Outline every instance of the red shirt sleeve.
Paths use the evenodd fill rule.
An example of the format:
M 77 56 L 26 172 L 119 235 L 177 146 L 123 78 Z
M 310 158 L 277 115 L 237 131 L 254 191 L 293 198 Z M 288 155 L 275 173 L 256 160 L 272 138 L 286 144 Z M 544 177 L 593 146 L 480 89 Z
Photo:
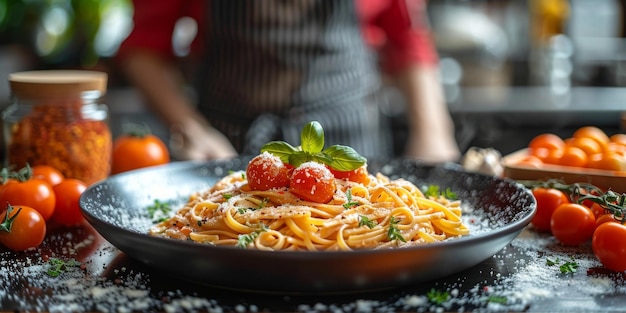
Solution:
M 424 0 L 357 0 L 357 9 L 362 20 L 365 40 L 380 52 L 383 69 L 389 72 L 395 72 L 411 64 L 432 65 L 438 63 L 438 56 L 433 43 L 431 31 L 427 18 Z
M 118 51 L 117 55 L 121 57 L 130 50 L 138 49 L 147 50 L 165 57 L 170 58 L 174 57 L 172 42 L 172 37 L 175 26 L 178 20 L 182 17 L 186 16 L 194 18 L 198 24 L 198 31 L 203 29 L 205 9 L 204 6 L 205 0 L 187 0 L 183 1 L 161 0 L 133 0 L 134 11 L 133 16 L 133 28 L 130 34 L 122 43 Z M 198 47 L 200 39 L 204 37 L 199 34 L 192 45 L 192 49 Z

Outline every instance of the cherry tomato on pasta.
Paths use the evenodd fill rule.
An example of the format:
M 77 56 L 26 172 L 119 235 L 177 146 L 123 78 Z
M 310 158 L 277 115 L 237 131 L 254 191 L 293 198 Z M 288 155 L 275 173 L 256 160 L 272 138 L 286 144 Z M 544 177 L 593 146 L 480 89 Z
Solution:
M 534 188 L 532 191 L 537 203 L 537 208 L 536 213 L 531 222 L 535 229 L 540 232 L 546 232 L 550 231 L 550 223 L 551 217 L 556 208 L 562 204 L 570 202 L 566 194 L 557 189 L 549 188 Z
M 592 238 L 592 250 L 597 259 L 602 263 L 604 267 L 613 271 L 620 272 L 626 271 L 626 239 L 626 226 L 616 222 L 606 222 L 598 226 L 595 231 Z
M 84 219 L 80 211 L 79 202 L 80 197 L 87 187 L 85 183 L 77 179 L 65 179 L 64 181 L 52 187 L 56 196 L 55 210 L 51 220 L 63 226 L 73 226 L 81 223 Z
M 36 210 L 37 210 L 46 221 L 52 216 L 55 208 L 55 203 L 56 199 L 55 194 L 51 186 L 46 181 L 39 179 L 31 178 L 24 181 L 16 180 L 10 180 L 0 187 L 0 205 L 3 206 L 7 204 L 27 206 Z
M 596 227 L 596 219 L 592 211 L 588 208 L 580 204 L 572 203 L 564 203 L 557 207 L 551 216 L 550 226 L 552 234 L 562 243 L 568 245 L 579 245 L 590 240 Z
M 16 251 L 20 251 L 39 246 L 44 240 L 46 233 L 46 222 L 40 213 L 36 210 L 30 207 L 21 205 L 13 206 L 9 205 L 4 212 L 0 214 L 0 243 L 10 249 Z
M 352 171 L 342 171 L 336 170 L 329 166 L 329 169 L 336 179 L 343 179 L 354 182 L 365 184 L 369 181 L 369 175 L 367 169 L 368 168 L 364 165 Z
M 328 168 L 321 164 L 314 162 L 306 162 L 294 169 L 289 184 L 291 193 L 305 200 L 320 203 L 326 203 L 331 200 L 336 190 L 335 178 Z
M 264 151 L 263 153 L 253 158 L 249 163 L 246 169 L 246 176 L 249 187 L 253 190 L 263 191 L 275 188 L 287 187 L 289 183 L 290 167 L 283 163 L 279 157 Z

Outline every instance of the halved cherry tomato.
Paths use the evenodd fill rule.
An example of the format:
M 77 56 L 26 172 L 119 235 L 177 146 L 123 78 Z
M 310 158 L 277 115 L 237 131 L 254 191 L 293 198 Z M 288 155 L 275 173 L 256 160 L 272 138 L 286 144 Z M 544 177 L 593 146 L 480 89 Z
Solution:
M 553 212 L 562 204 L 570 202 L 566 194 L 557 189 L 549 188 L 534 188 L 532 192 L 537 202 L 537 208 L 536 213 L 531 222 L 535 229 L 540 232 L 546 232 L 550 231 L 550 222 Z
M 38 179 L 44 180 L 52 186 L 56 185 L 65 179 L 65 178 L 61 171 L 51 166 L 47 165 L 35 165 L 31 167 L 32 173 L 32 177 Z
M 294 169 L 289 184 L 291 193 L 305 200 L 320 203 L 326 203 L 331 200 L 336 190 L 335 178 L 328 168 L 321 164 L 314 162 L 306 162 Z
M 46 223 L 44 219 L 38 211 L 30 207 L 21 205 L 13 206 L 9 205 L 5 211 L 0 216 L 0 243 L 10 249 L 16 251 L 20 251 L 39 246 L 44 240 L 46 233 Z
M 591 238 L 596 227 L 596 219 L 592 211 L 588 208 L 580 204 L 572 203 L 564 203 L 557 207 L 551 216 L 550 225 L 552 234 L 562 243 L 566 245 L 579 245 L 587 241 Z
M 592 250 L 597 259 L 602 263 L 604 267 L 613 271 L 620 272 L 626 271 L 626 239 L 626 226 L 615 222 L 606 222 L 598 226 L 595 231 L 592 238 Z
M 46 181 L 39 179 L 31 178 L 25 181 L 10 180 L 0 187 L 0 206 L 5 206 L 7 203 L 18 206 L 27 206 L 37 210 L 46 221 L 51 217 L 54 211 L 56 198 L 52 187 Z
M 367 166 L 365 165 L 351 171 L 342 171 L 336 170 L 329 166 L 328 168 L 334 176 L 338 179 L 343 179 L 354 182 L 365 184 L 369 183 L 369 174 L 367 170 Z
M 261 191 L 276 188 L 287 187 L 289 183 L 290 167 L 283 163 L 279 157 L 267 152 L 263 152 L 263 153 L 254 157 L 249 163 L 246 170 L 246 176 L 250 189 Z
M 79 202 L 80 197 L 87 187 L 85 183 L 77 179 L 66 179 L 53 187 L 56 198 L 54 213 L 51 220 L 63 226 L 73 226 L 81 223 L 84 219 L 80 211 Z

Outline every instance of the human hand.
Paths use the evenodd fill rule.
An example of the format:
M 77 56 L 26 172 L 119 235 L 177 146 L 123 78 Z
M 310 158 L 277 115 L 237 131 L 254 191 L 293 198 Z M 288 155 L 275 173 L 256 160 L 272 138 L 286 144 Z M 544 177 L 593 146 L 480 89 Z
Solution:
M 405 150 L 405 154 L 407 157 L 414 158 L 427 163 L 459 162 L 458 161 L 461 155 L 460 150 L 452 134 L 446 131 L 437 132 L 423 131 L 413 131 L 410 132 Z
M 180 126 L 173 127 L 171 131 L 170 142 L 170 148 L 174 159 L 183 160 L 198 160 L 231 158 L 237 156 L 237 152 L 229 141 L 222 133 L 208 125 L 201 124 L 195 121 L 191 121 Z

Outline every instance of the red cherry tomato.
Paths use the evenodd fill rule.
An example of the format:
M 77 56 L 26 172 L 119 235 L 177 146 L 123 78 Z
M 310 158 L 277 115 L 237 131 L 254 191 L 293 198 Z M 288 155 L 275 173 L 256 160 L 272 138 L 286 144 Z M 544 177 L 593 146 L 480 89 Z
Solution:
M 294 169 L 289 184 L 291 193 L 305 200 L 320 203 L 326 203 L 331 200 L 336 190 L 335 178 L 328 168 L 321 164 L 314 162 L 306 162 Z
M 551 233 L 562 243 L 568 245 L 579 245 L 590 240 L 596 227 L 596 219 L 592 211 L 588 208 L 582 205 L 574 203 L 565 203 L 556 208 L 551 217 Z
M 51 166 L 47 165 L 36 165 L 31 167 L 32 173 L 32 178 L 40 179 L 45 181 L 53 186 L 59 183 L 65 179 L 64 175 L 57 169 Z
M 80 211 L 79 202 L 80 197 L 87 187 L 85 183 L 77 179 L 65 179 L 64 181 L 54 186 L 53 189 L 56 196 L 56 204 L 54 213 L 51 220 L 63 226 L 73 226 L 82 223 L 84 219 Z
M 10 249 L 16 251 L 20 251 L 39 246 L 44 240 L 46 233 L 46 222 L 40 213 L 36 210 L 27 206 L 19 205 L 17 206 L 8 206 L 6 210 L 0 215 L 0 243 Z
M 618 272 L 622 272 L 626 271 L 626 239 L 626 226 L 616 222 L 606 222 L 598 226 L 595 231 L 592 238 L 592 250 L 597 259 L 608 269 Z
M 537 202 L 537 208 L 536 213 L 531 222 L 535 229 L 540 232 L 546 232 L 550 231 L 550 222 L 553 212 L 562 204 L 570 202 L 566 194 L 559 190 L 550 188 L 534 188 L 532 192 Z
M 253 190 L 262 191 L 276 188 L 287 187 L 289 184 L 289 179 L 290 169 L 276 156 L 267 152 L 265 152 L 253 158 L 249 163 L 246 170 L 246 176 L 249 187 Z
M 331 167 L 328 167 L 332 174 L 338 179 L 342 179 L 363 184 L 367 184 L 369 181 L 369 176 L 366 165 L 364 165 L 352 171 L 342 171 L 336 170 Z
M 115 174 L 131 170 L 152 166 L 160 165 L 168 163 L 170 159 L 169 151 L 167 147 L 159 137 L 149 134 L 136 135 L 124 134 L 119 137 L 115 140 L 113 145 L 111 173 Z
M 46 221 L 51 217 L 54 211 L 56 198 L 52 187 L 46 182 L 40 179 L 31 178 L 25 181 L 10 180 L 0 187 L 0 206 L 6 206 L 8 204 L 19 206 L 27 206 L 36 210 L 37 210 Z

